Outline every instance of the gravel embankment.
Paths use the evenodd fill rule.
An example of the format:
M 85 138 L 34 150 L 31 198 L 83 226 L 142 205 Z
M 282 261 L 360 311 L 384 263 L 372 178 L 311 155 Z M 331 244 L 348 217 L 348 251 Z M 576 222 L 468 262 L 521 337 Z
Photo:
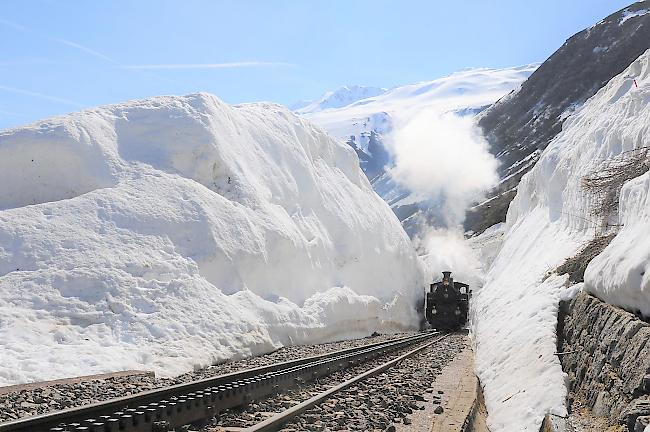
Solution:
M 437 390 L 432 387 L 432 383 L 443 367 L 468 345 L 466 335 L 454 334 L 422 352 L 379 375 L 370 378 L 335 395 L 324 403 L 314 407 L 285 426 L 284 432 L 309 431 L 328 431 L 345 430 L 376 431 L 393 430 L 396 423 L 410 424 L 409 414 L 416 410 L 423 409 L 426 394 L 431 394 L 427 399 L 440 404 L 440 397 Z M 253 403 L 244 408 L 225 412 L 204 430 L 213 431 L 223 427 L 248 427 L 263 420 L 273 413 L 280 412 L 362 372 L 386 361 L 395 354 L 343 371 L 331 375 L 282 393 L 274 397 Z M 399 354 L 414 348 L 410 347 Z
M 98 379 L 72 384 L 60 384 L 44 387 L 40 387 L 4 394 L 0 390 L 0 422 L 43 413 L 82 405 L 137 393 L 144 391 L 180 383 L 291 360 L 303 357 L 312 356 L 410 335 L 416 333 L 402 333 L 404 334 L 382 335 L 359 339 L 320 344 L 285 347 L 265 355 L 224 363 L 184 374 L 173 378 L 156 378 L 144 375 Z

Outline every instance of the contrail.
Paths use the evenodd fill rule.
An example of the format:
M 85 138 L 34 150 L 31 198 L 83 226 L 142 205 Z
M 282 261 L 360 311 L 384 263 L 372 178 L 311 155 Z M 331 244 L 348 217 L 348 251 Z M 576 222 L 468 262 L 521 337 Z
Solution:
M 18 30 L 24 31 L 28 31 L 31 30 L 26 27 L 16 23 L 0 18 L 0 23 Z
M 236 68 L 259 67 L 291 67 L 296 65 L 290 63 L 276 62 L 247 61 L 243 62 L 213 63 L 200 63 L 178 64 L 154 64 L 132 65 L 121 66 L 126 69 L 150 70 L 173 69 L 223 69 Z
M 42 99 L 78 107 L 83 107 L 83 105 L 77 102 L 57 97 L 31 91 L 18 88 L 0 85 L 0 91 L 4 91 L 13 93 L 18 94 L 30 96 Z
M 111 58 L 99 52 L 75 42 L 70 41 L 65 39 L 57 38 L 53 38 L 53 40 L 57 42 L 77 49 L 98 58 L 102 59 L 111 63 L 118 64 L 118 62 Z

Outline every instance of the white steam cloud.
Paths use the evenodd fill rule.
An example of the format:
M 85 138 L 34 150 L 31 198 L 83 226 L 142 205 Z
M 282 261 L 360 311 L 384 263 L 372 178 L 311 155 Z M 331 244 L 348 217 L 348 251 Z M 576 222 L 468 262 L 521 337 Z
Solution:
M 468 283 L 475 288 L 482 285 L 483 274 L 482 265 L 464 236 L 462 226 L 467 209 L 474 203 L 484 197 L 486 191 L 498 183 L 498 162 L 489 151 L 489 146 L 476 124 L 473 116 L 462 117 L 455 114 L 448 107 L 434 106 L 419 113 L 395 129 L 391 142 L 394 154 L 395 165 L 391 172 L 392 177 L 399 183 L 428 202 L 430 206 L 427 219 L 430 225 L 423 227 L 418 238 L 414 239 L 416 245 L 423 253 L 422 257 L 432 280 L 439 279 L 441 271 L 452 271 L 455 279 Z
M 483 268 L 475 250 L 469 244 L 460 231 L 456 229 L 438 229 L 430 228 L 420 237 L 421 247 L 428 252 L 421 257 L 425 265 L 425 269 L 432 279 L 441 278 L 441 271 L 452 271 L 454 279 L 467 283 L 474 288 L 482 285 L 483 279 Z
M 392 137 L 395 165 L 391 172 L 392 177 L 409 190 L 429 200 L 440 220 L 436 220 L 436 225 L 450 227 L 462 224 L 465 212 L 470 205 L 483 197 L 486 190 L 496 185 L 498 178 L 496 171 L 498 165 L 497 161 L 489 151 L 488 143 L 481 134 L 472 117 L 460 117 L 452 113 L 440 113 L 435 107 L 418 113 L 410 120 L 396 129 Z

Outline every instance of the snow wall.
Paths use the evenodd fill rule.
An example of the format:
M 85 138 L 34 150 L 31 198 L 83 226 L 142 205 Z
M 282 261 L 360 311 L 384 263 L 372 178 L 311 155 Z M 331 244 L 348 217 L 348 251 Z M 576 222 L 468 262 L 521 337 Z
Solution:
M 473 329 L 476 340 L 476 368 L 485 390 L 489 427 L 494 432 L 527 431 L 538 432 L 544 413 L 566 415 L 565 398 L 566 392 L 565 377 L 555 352 L 558 301 L 568 292 L 565 288 L 566 278 L 551 274 L 554 270 L 594 237 L 596 223 L 589 216 L 596 203 L 594 197 L 582 188 L 581 179 L 598 169 L 606 161 L 624 152 L 650 145 L 650 51 L 647 51 L 605 86 L 564 123 L 563 130 L 545 150 L 533 170 L 522 179 L 517 194 L 508 211 L 503 243 L 486 277 L 485 286 L 474 296 Z M 646 174 L 626 183 L 622 190 L 620 204 L 620 223 L 624 224 L 617 236 L 601 255 L 592 261 L 585 274 L 585 288 L 603 299 L 618 305 L 635 308 L 650 313 L 650 276 L 647 271 L 650 263 L 650 177 Z
M 0 132 L 0 385 L 124 369 L 150 369 L 167 376 L 226 359 L 269 351 L 282 345 L 333 340 L 404 329 L 417 325 L 416 302 L 420 302 L 424 280 L 421 266 L 403 229 L 387 205 L 372 190 L 352 149 L 280 106 L 265 103 L 229 106 L 207 93 L 180 97 L 159 97 L 92 109 Z

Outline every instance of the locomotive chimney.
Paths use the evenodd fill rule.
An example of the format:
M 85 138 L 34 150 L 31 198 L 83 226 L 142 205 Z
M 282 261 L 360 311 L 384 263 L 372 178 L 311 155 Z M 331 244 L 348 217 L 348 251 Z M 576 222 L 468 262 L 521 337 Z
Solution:
M 451 274 L 451 272 L 449 271 L 444 271 L 442 272 L 443 274 L 443 279 L 449 279 Z

